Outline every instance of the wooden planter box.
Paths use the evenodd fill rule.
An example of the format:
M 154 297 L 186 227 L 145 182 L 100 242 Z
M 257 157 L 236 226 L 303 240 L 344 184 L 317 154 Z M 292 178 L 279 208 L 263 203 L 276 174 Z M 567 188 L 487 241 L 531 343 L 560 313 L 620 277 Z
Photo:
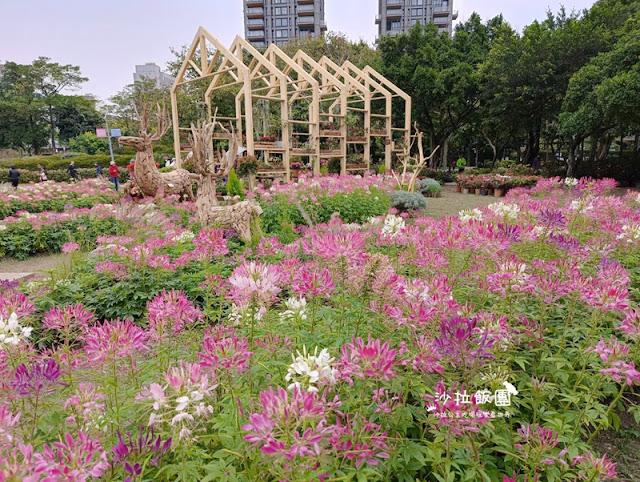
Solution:
M 346 139 L 350 142 L 366 142 L 366 137 L 362 136 L 350 136 Z
M 372 136 L 387 136 L 387 131 L 385 130 L 373 130 L 373 129 L 370 131 Z
M 295 155 L 311 155 L 315 153 L 315 149 L 297 148 L 293 148 L 292 150 L 291 148 L 291 153 Z
M 320 136 L 341 136 L 341 131 L 339 130 L 320 130 Z
M 341 150 L 321 150 L 320 153 L 321 155 L 330 156 L 341 156 L 342 153 Z
M 363 170 L 363 171 L 367 170 L 367 165 L 365 164 L 347 164 L 346 166 L 346 170 L 349 171 Z
M 267 148 L 265 149 L 272 148 L 276 148 L 277 146 L 276 142 L 269 142 L 255 141 L 254 143 L 254 147 L 258 149 L 263 148 Z

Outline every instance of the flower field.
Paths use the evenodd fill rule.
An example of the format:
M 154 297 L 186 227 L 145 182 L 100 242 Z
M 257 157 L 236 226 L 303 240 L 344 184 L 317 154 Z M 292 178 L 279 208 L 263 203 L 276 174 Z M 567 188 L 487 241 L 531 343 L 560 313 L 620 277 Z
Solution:
M 47 229 L 59 233 L 56 248 L 74 253 L 72 265 L 52 276 L 20 285 L 0 284 L 0 481 L 111 480 L 224 481 L 277 480 L 519 481 L 604 480 L 616 477 L 616 463 L 591 446 L 598 433 L 618 428 L 624 411 L 640 421 L 637 388 L 640 383 L 640 312 L 637 307 L 640 284 L 640 198 L 635 192 L 622 197 L 612 195 L 613 181 L 542 179 L 532 188 L 514 188 L 503 201 L 438 220 L 425 214 L 388 212 L 393 179 L 378 177 L 328 178 L 258 190 L 256 198 L 264 208 L 263 236 L 246 246 L 230 231 L 200 229 L 193 204 L 169 199 L 159 203 L 96 203 L 91 207 L 5 218 L 0 238 L 2 250 Z

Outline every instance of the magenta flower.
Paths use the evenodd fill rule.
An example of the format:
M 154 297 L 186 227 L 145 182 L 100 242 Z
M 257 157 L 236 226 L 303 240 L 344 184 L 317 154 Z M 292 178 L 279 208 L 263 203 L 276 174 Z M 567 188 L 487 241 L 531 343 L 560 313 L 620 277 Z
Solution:
M 389 453 L 390 448 L 387 442 L 387 433 L 382 431 L 382 427 L 365 419 L 357 414 L 352 417 L 348 414 L 344 417 L 338 417 L 336 424 L 329 428 L 332 434 L 329 440 L 329 444 L 339 458 L 355 461 L 355 468 L 359 467 L 363 464 L 374 466 L 379 465 L 381 459 L 390 459 Z
M 216 257 L 225 255 L 229 252 L 226 241 L 222 230 L 210 230 L 202 229 L 193 241 L 196 248 L 193 252 L 194 257 L 201 260 L 208 260 Z
M 477 320 L 455 316 L 441 321 L 441 333 L 439 337 L 434 337 L 433 344 L 435 350 L 446 357 L 453 367 L 472 363 L 481 364 L 484 358 L 492 358 L 488 350 L 492 347 L 494 340 L 488 340 L 488 331 L 485 329 L 478 333 L 476 329 Z
M 312 255 L 316 255 L 328 260 L 335 261 L 341 258 L 351 261 L 359 259 L 363 253 L 362 249 L 366 241 L 366 236 L 357 230 L 344 233 L 327 233 L 321 234 L 317 232 L 313 232 L 308 240 L 303 241 L 303 247 L 306 253 Z
M 300 457 L 317 456 L 321 454 L 321 443 L 328 433 L 325 424 L 323 403 L 317 399 L 316 393 L 301 391 L 296 387 L 291 394 L 279 386 L 276 392 L 272 387 L 260 393 L 260 399 L 263 411 L 259 413 L 253 413 L 249 415 L 249 423 L 241 427 L 247 433 L 245 440 L 255 446 L 260 448 L 263 455 L 272 455 L 290 460 Z
M 31 363 L 28 367 L 24 364 L 19 365 L 16 369 L 14 375 L 13 387 L 19 395 L 39 397 L 41 394 L 54 392 L 57 386 L 63 386 L 67 384 L 59 381 L 61 374 L 60 366 L 52 358 L 45 361 L 35 362 Z
M 335 286 L 331 273 L 328 269 L 319 267 L 317 263 L 310 262 L 305 264 L 297 270 L 293 277 L 292 286 L 293 291 L 306 298 L 323 297 L 329 297 L 334 290 Z
M 29 302 L 29 298 L 21 292 L 10 289 L 6 289 L 0 297 L 0 317 L 7 318 L 14 312 L 20 318 L 28 317 L 34 309 L 34 305 Z
M 122 466 L 124 471 L 127 475 L 123 482 L 131 482 L 142 474 L 143 467 L 147 462 L 147 458 L 150 466 L 157 467 L 160 458 L 167 452 L 171 445 L 172 439 L 170 438 L 163 442 L 161 436 L 155 438 L 152 430 L 146 435 L 142 425 L 140 425 L 138 439 L 134 441 L 130 432 L 127 432 L 128 443 L 124 441 L 119 430 L 117 431 L 118 443 L 110 449 L 113 454 L 113 463 Z
M 558 453 L 554 449 L 559 443 L 559 435 L 552 430 L 538 425 L 523 425 L 517 430 L 518 438 L 518 443 L 514 444 L 514 448 L 521 452 L 525 458 L 536 461 L 544 465 L 552 465 L 557 462 L 563 465 L 568 465 L 562 458 L 568 452 L 565 448 Z
M 72 253 L 76 251 L 80 248 L 79 244 L 74 242 L 68 242 L 63 245 L 61 250 L 63 254 L 67 254 Z
M 89 425 L 100 428 L 102 424 L 101 420 L 105 412 L 106 405 L 103 401 L 105 397 L 104 393 L 100 392 L 91 382 L 86 384 L 81 382 L 78 387 L 74 395 L 70 396 L 65 402 L 64 406 L 65 410 L 72 409 L 73 415 L 67 417 L 66 422 L 69 424 L 75 423 L 82 429 Z M 81 420 L 77 419 L 82 416 Z
M 617 329 L 623 331 L 628 337 L 640 342 L 640 310 L 635 309 L 633 310 L 629 310 L 625 312 L 625 317 L 621 324 Z
M 97 273 L 106 274 L 111 276 L 118 281 L 125 280 L 128 276 L 128 268 L 123 264 L 118 262 L 106 261 L 102 261 L 97 263 L 95 269 Z
M 249 369 L 249 361 L 253 354 L 248 348 L 248 339 L 245 337 L 238 337 L 233 327 L 217 327 L 214 329 L 206 330 L 204 340 L 202 346 L 202 352 L 197 353 L 201 360 L 200 365 L 210 369 L 215 372 L 219 370 L 229 371 L 231 370 L 237 373 L 242 373 Z
M 574 457 L 572 464 L 575 468 L 577 466 L 579 470 L 578 474 L 579 480 L 605 480 L 615 478 L 617 474 L 616 469 L 616 464 L 606 458 L 606 454 L 599 458 L 590 451 L 585 454 L 580 456 Z
M 107 454 L 102 448 L 98 439 L 92 439 L 89 435 L 79 431 L 76 439 L 71 434 L 65 433 L 61 442 L 54 442 L 51 446 L 44 445 L 43 452 L 35 454 L 35 473 L 43 475 L 46 480 L 64 480 L 85 481 L 92 477 L 99 478 L 109 467 L 107 460 Z
M 470 403 L 463 403 L 461 398 L 457 400 L 456 393 L 465 393 L 464 385 L 456 392 L 457 383 L 448 391 L 443 382 L 439 381 L 435 389 L 435 395 L 424 395 L 427 402 L 427 410 L 433 417 L 432 424 L 439 429 L 443 428 L 456 435 L 460 436 L 467 432 L 476 433 L 480 431 L 479 427 L 484 426 L 491 418 L 491 413 L 482 409 L 478 403 L 476 396 L 470 394 Z
M 175 291 L 167 292 L 164 290 L 160 294 L 155 296 L 155 298 L 147 303 L 149 329 L 153 338 L 158 341 L 168 335 L 176 335 L 182 331 L 185 324 L 189 324 L 203 320 L 204 316 L 199 308 L 195 307 L 183 291 Z
M 601 338 L 599 342 L 596 346 L 587 348 L 585 351 L 588 353 L 592 352 L 598 354 L 604 363 L 611 363 L 615 361 L 627 359 L 629 352 L 629 347 L 625 345 L 620 344 L 614 337 L 610 337 L 608 344 Z
M 231 287 L 231 292 L 227 297 L 240 305 L 245 305 L 253 301 L 261 304 L 264 303 L 269 304 L 273 302 L 281 289 L 279 285 L 282 281 L 282 277 L 277 266 L 252 261 L 250 262 L 245 262 L 236 268 L 227 280 Z
M 44 315 L 43 322 L 43 326 L 48 329 L 70 334 L 73 332 L 84 332 L 88 329 L 89 323 L 93 316 L 93 314 L 84 310 L 81 304 L 73 305 L 67 304 L 63 309 L 55 307 L 51 309 Z
M 14 415 L 9 409 L 7 405 L 2 405 L 0 408 L 0 451 L 4 445 L 10 445 L 14 442 L 13 429 L 18 423 L 21 416 L 20 412 Z M 1 454 L 0 459 L 1 461 Z
M 89 328 L 85 340 L 85 349 L 88 355 L 89 361 L 96 362 L 113 361 L 117 358 L 132 356 L 138 351 L 148 349 L 145 343 L 149 336 L 148 332 L 137 326 L 128 318 L 123 321 L 119 319 L 112 320 Z
M 375 339 L 369 334 L 367 343 L 361 338 L 354 338 L 352 342 L 342 346 L 342 358 L 337 362 L 335 367 L 338 371 L 339 377 L 346 380 L 352 385 L 354 376 L 361 379 L 368 377 L 376 379 L 388 380 L 396 375 L 393 370 L 397 351 L 395 349 L 391 349 L 388 342 L 382 343 L 380 339 Z

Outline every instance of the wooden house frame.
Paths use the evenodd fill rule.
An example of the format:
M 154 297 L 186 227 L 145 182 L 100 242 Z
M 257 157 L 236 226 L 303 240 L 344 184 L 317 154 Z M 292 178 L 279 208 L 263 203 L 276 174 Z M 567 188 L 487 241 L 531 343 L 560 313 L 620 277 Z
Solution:
M 404 147 L 397 145 L 393 138 L 395 132 L 401 133 L 401 136 L 404 140 L 406 146 L 409 146 L 411 141 L 411 131 L 412 101 L 411 97 L 385 77 L 379 73 L 368 64 L 361 70 L 371 79 L 381 85 L 392 93 L 392 99 L 397 99 L 404 104 L 404 122 L 398 127 L 393 124 L 393 116 L 389 117 L 391 125 L 389 129 L 391 152 L 397 155 L 404 153 Z M 386 165 L 387 169 L 391 168 L 390 159 Z
M 203 100 L 209 121 L 213 118 L 212 96 L 215 91 L 231 87 L 235 100 L 235 116 L 227 117 L 216 116 L 217 121 L 234 124 L 239 142 L 245 140 L 248 155 L 262 153 L 267 164 L 273 154 L 282 155 L 284 169 L 275 169 L 267 174 L 283 174 L 286 181 L 291 179 L 290 163 L 293 157 L 306 158 L 313 168 L 314 175 L 319 175 L 321 159 L 340 158 L 341 174 L 356 170 L 369 170 L 372 138 L 381 137 L 385 138 L 385 166 L 390 169 L 393 155 L 403 153 L 403 147 L 395 142 L 402 137 L 407 146 L 411 137 L 411 98 L 387 79 L 369 66 L 361 70 L 347 60 L 340 66 L 325 56 L 317 62 L 302 50 L 290 57 L 272 43 L 263 54 L 241 37 L 237 37 L 228 49 L 203 27 L 199 27 L 171 89 L 172 118 L 176 160 L 180 166 L 189 147 L 181 142 L 190 126 L 181 126 L 178 108 L 178 97 L 181 87 L 200 81 L 208 83 Z M 266 113 L 272 101 L 279 106 L 282 141 L 274 142 L 256 141 L 257 124 L 254 118 L 254 105 L 255 101 L 264 101 Z M 362 117 L 363 136 L 348 139 L 347 115 L 354 112 Z M 348 145 L 361 145 L 364 152 L 362 165 L 347 165 Z M 391 109 L 401 103 L 404 107 L 404 123 L 395 126 Z M 383 119 L 384 128 L 372 129 L 372 120 Z M 333 130 L 324 128 L 339 119 L 339 127 Z M 228 134 L 214 133 L 214 139 L 223 139 Z M 213 152 L 213 139 L 208 149 Z M 306 139 L 306 145 L 298 145 Z

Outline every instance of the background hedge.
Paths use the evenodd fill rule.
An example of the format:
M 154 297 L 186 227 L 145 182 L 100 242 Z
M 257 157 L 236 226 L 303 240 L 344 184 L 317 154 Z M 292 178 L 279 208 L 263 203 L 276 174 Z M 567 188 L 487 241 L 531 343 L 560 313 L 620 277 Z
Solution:
M 41 164 L 49 171 L 57 169 L 66 170 L 71 160 L 75 161 L 76 168 L 92 168 L 95 170 L 94 162 L 99 162 L 102 166 L 104 171 L 109 166 L 110 160 L 110 155 L 97 155 L 79 154 L 75 156 L 63 157 L 58 155 L 54 156 L 37 156 L 0 161 L 0 169 L 9 169 L 10 165 L 14 165 L 20 170 L 26 170 L 37 171 L 37 165 Z M 119 167 L 126 167 L 135 156 L 126 154 L 124 155 L 118 155 L 114 156 L 114 160 Z

